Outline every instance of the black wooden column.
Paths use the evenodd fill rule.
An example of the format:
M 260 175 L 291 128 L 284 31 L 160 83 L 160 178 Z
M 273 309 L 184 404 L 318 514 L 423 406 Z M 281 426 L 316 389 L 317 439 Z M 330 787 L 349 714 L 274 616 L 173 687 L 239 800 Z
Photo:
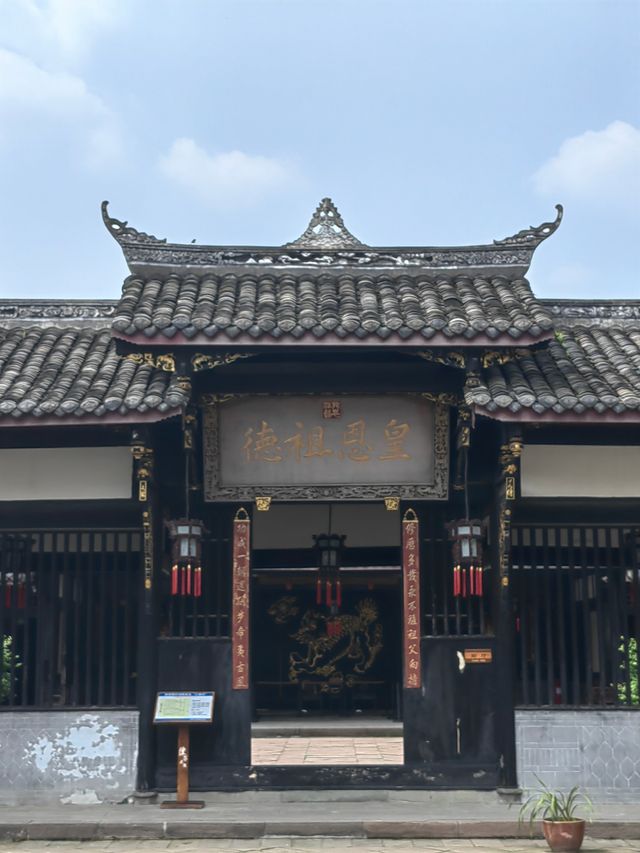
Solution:
M 521 436 L 505 428 L 498 463 L 498 474 L 495 485 L 495 498 L 491 537 L 493 553 L 492 563 L 497 569 L 497 586 L 494 590 L 496 602 L 496 640 L 497 728 L 501 758 L 502 785 L 506 788 L 517 788 L 517 780 L 514 703 L 515 699 L 515 656 L 514 651 L 515 631 L 511 584 L 511 526 L 513 507 L 517 492 L 519 461 L 522 448 Z
M 161 557 L 162 540 L 161 515 L 158 498 L 158 491 L 154 476 L 154 455 L 148 435 L 135 432 L 132 439 L 132 451 L 135 463 L 135 480 L 136 496 L 141 508 L 142 544 L 142 569 L 139 591 L 139 609 L 137 667 L 137 704 L 139 712 L 138 756 L 136 793 L 142 796 L 153 793 L 155 785 L 155 731 L 153 719 L 157 682 L 157 603 L 156 583 L 159 576 L 158 568 Z

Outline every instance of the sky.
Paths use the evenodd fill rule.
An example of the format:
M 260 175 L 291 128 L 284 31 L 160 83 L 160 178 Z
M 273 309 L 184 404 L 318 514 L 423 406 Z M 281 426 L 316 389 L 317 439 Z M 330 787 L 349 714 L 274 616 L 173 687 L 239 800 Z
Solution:
M 109 199 L 111 215 L 169 241 L 211 244 L 279 245 L 299 237 L 322 196 L 332 197 L 354 235 L 369 245 L 465 245 L 486 243 L 554 218 L 557 201 L 566 207 L 560 230 L 537 249 L 529 276 L 536 295 L 549 298 L 640 298 L 637 252 L 640 242 L 640 0 L 0 0 L 0 298 L 117 298 L 127 270 L 120 250 L 100 221 L 100 201 Z

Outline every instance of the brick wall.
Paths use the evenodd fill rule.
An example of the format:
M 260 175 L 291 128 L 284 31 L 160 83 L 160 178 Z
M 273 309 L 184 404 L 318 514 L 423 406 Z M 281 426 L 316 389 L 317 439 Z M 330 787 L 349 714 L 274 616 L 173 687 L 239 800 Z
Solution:
M 599 800 L 620 799 L 640 800 L 640 715 L 638 711 L 617 709 L 597 710 L 516 710 L 516 742 L 519 785 L 523 788 L 537 787 L 534 773 L 552 787 L 567 789 L 576 784 L 584 786 L 592 797 Z

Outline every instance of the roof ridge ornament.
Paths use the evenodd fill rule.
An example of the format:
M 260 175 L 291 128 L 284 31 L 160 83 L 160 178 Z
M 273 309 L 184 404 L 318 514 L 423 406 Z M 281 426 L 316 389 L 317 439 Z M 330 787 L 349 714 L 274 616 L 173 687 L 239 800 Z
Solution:
M 532 225 L 529 229 L 524 229 L 509 237 L 499 240 L 493 240 L 494 245 L 520 245 L 525 244 L 535 247 L 554 233 L 558 229 L 563 217 L 563 206 L 557 203 L 555 206 L 557 213 L 555 220 L 551 222 L 546 222 L 536 227 Z
M 108 212 L 108 200 L 103 200 L 101 206 L 102 218 L 107 229 L 117 242 L 122 243 L 132 242 L 133 243 L 166 243 L 168 240 L 158 238 L 153 235 L 142 232 L 128 225 L 128 221 L 122 221 L 110 216 Z
M 285 244 L 285 248 L 319 249 L 367 248 L 364 244 L 351 234 L 344 224 L 343 220 L 337 208 L 331 199 L 327 197 L 322 199 L 315 211 L 304 233 L 295 241 Z

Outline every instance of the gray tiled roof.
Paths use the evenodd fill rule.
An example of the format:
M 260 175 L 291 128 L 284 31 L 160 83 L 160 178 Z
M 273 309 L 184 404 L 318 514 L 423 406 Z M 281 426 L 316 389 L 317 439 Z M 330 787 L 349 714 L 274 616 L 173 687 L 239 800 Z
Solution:
M 160 419 L 175 413 L 187 402 L 176 376 L 118 355 L 110 330 L 103 327 L 111 318 L 104 315 L 102 328 L 96 328 L 95 312 L 102 313 L 104 305 L 91 306 L 90 316 L 85 319 L 86 305 L 67 304 L 65 318 L 54 318 L 55 328 L 43 320 L 60 307 L 57 303 L 33 313 L 29 304 L 15 303 L 17 317 L 8 314 L 9 303 L 1 303 L 4 328 L 0 328 L 0 424 L 26 423 L 28 419 L 51 422 L 74 423 L 106 417 L 110 420 Z M 640 417 L 640 302 L 595 304 L 575 301 L 551 306 L 561 329 L 551 341 L 542 341 L 530 348 L 518 347 L 511 362 L 482 369 L 477 387 L 466 387 L 466 401 L 488 416 L 510 419 L 589 414 Z M 112 316 L 113 303 L 104 304 Z
M 330 333 L 342 339 L 404 339 L 417 335 L 427 340 L 439 333 L 450 339 L 473 339 L 480 336 L 509 341 L 547 336 L 552 326 L 551 314 L 533 295 L 529 284 L 523 277 L 510 280 L 505 277 L 482 278 L 415 275 L 368 275 L 352 269 L 341 274 L 303 273 L 292 274 L 236 273 L 145 279 L 131 275 L 124 283 L 122 298 L 115 311 L 112 328 L 117 336 L 172 338 L 180 333 L 188 339 L 201 335 L 209 339 L 233 339 L 244 333 L 254 339 L 281 339 L 320 338 Z
M 154 412 L 165 417 L 185 402 L 183 393 L 176 383 L 174 376 L 117 355 L 109 329 L 33 327 L 0 329 L 0 423 L 10 418 L 30 417 L 41 418 L 59 417 L 67 422 L 85 417 L 111 415 L 113 420 L 119 416 Z
M 591 410 L 597 413 L 640 411 L 640 324 L 635 328 L 600 328 L 593 326 L 572 327 L 556 333 L 556 339 L 538 349 L 518 350 L 516 359 L 500 366 L 495 364 L 482 372 L 480 384 L 466 389 L 465 394 L 468 403 L 475 405 L 490 413 L 509 411 L 515 413 L 528 409 L 536 413 L 554 412 L 560 414 L 571 412 L 578 414 Z

